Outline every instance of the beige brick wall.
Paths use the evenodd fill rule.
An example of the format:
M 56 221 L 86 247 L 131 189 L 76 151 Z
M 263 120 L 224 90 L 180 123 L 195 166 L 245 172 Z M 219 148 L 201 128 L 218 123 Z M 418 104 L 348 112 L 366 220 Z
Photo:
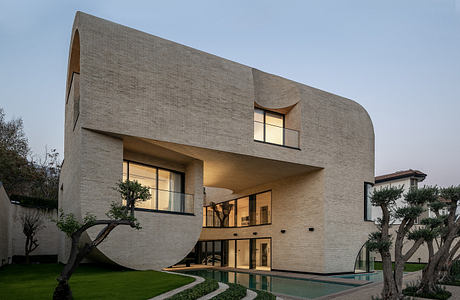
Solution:
M 205 240 L 234 239 L 272 237 L 272 269 L 324 273 L 324 210 L 322 196 L 324 184 L 322 170 L 317 170 L 301 176 L 292 177 L 265 185 L 241 191 L 228 197 L 229 199 L 233 199 L 268 190 L 272 190 L 272 225 L 256 226 L 237 228 L 203 228 L 200 239 Z M 315 231 L 309 232 L 308 227 L 313 227 Z M 280 233 L 282 229 L 286 230 L 285 234 Z M 255 237 L 252 232 L 258 232 Z M 238 236 L 234 237 L 235 232 Z
M 29 208 L 14 204 L 11 204 L 10 200 L 5 191 L 3 185 L 0 185 L 0 265 L 11 263 L 13 255 L 25 255 L 25 236 L 23 232 L 23 227 L 21 217 L 23 214 L 39 212 L 42 214 L 43 227 L 36 236 L 39 246 L 30 255 L 58 255 L 59 244 L 58 230 L 55 224 L 51 220 L 56 218 L 57 210 L 40 210 L 36 208 Z
M 0 181 L 0 266 L 1 266 L 10 262 L 12 257 L 10 236 L 11 236 L 10 232 L 11 228 L 10 221 L 10 215 L 11 203 Z
M 58 235 L 59 231 L 56 225 L 52 220 L 57 218 L 57 210 L 41 210 L 34 208 L 23 207 L 19 205 L 11 205 L 10 211 L 11 217 L 10 219 L 11 233 L 10 239 L 13 255 L 25 255 L 25 244 L 26 238 L 22 230 L 23 229 L 22 225 L 21 216 L 24 214 L 35 213 L 38 211 L 41 215 L 44 227 L 40 230 L 36 236 L 39 246 L 30 255 L 58 255 L 58 249 L 59 237 Z

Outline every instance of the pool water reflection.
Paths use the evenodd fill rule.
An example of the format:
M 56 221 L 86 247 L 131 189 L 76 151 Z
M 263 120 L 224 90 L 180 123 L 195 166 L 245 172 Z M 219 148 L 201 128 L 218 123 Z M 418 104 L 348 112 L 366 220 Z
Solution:
M 237 283 L 252 289 L 262 290 L 284 295 L 300 297 L 314 298 L 338 292 L 355 287 L 355 285 L 339 284 L 320 281 L 275 276 L 252 274 L 240 272 L 217 270 L 205 269 L 200 270 L 180 271 L 182 273 L 190 274 L 213 279 L 221 282 L 230 283 Z

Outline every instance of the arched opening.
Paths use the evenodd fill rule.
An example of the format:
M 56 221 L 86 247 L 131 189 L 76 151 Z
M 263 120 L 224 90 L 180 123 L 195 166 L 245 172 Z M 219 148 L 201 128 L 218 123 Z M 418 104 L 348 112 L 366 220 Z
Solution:
M 354 271 L 356 273 L 365 273 L 372 272 L 374 271 L 374 267 L 375 255 L 367 249 L 366 244 L 364 244 L 361 248 L 358 254 L 355 262 Z
M 80 45 L 79 32 L 77 29 L 74 34 L 72 39 L 71 46 L 70 56 L 68 68 L 67 82 L 66 91 L 67 98 L 66 101 L 68 100 L 68 96 L 70 92 L 72 85 L 74 77 L 74 74 L 80 74 Z

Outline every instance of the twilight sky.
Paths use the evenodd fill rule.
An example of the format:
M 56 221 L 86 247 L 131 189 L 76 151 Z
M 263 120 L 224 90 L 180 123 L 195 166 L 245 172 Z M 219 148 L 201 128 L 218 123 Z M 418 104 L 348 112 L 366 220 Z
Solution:
M 9 117 L 22 117 L 32 150 L 39 155 L 43 154 L 45 146 L 63 151 L 65 78 L 70 35 L 75 12 L 79 10 L 271 73 L 355 100 L 365 107 L 374 122 L 376 149 L 376 175 L 410 168 L 422 170 L 429 175 L 424 183 L 444 186 L 460 184 L 460 0 L 394 0 L 371 1 L 367 0 L 277 1 L 198 1 L 69 1 L 11 1 L 3 0 L 0 4 L 0 105 Z

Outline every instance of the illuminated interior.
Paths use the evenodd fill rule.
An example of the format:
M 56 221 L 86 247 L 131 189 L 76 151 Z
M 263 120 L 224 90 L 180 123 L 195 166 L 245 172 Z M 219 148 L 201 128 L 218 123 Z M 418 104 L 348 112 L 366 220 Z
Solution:
M 255 108 L 254 111 L 254 140 L 281 145 L 284 145 L 284 115 L 277 113 Z
M 177 212 L 187 212 L 188 209 L 193 206 L 189 202 L 193 201 L 192 195 L 187 195 L 183 193 L 184 189 L 184 174 L 180 172 L 169 170 L 128 161 L 123 161 L 123 180 L 128 179 L 132 181 L 136 181 L 149 188 L 151 198 L 146 201 L 136 203 L 135 207 L 141 209 Z
M 216 266 L 222 266 L 234 268 L 265 270 L 271 270 L 271 238 L 252 238 L 250 239 L 218 240 L 212 241 L 199 241 L 192 252 L 195 256 L 194 257 L 195 263 L 200 264 Z
M 244 227 L 258 225 L 271 224 L 271 191 L 267 191 L 260 193 L 251 195 L 233 200 L 217 203 L 216 208 L 220 214 L 222 211 L 222 205 L 228 203 L 231 207 L 230 212 L 225 220 L 225 224 L 221 226 L 220 220 L 211 206 L 204 207 L 203 212 L 203 227 Z

